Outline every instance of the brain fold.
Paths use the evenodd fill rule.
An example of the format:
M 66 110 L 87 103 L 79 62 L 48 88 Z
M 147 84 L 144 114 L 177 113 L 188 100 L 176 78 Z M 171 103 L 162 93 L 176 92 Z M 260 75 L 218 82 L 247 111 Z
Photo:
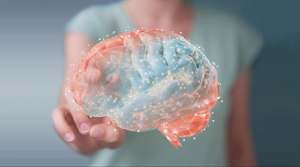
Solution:
M 177 137 L 188 137 L 194 135 L 203 129 L 209 121 L 210 114 L 209 110 L 215 105 L 219 91 L 216 71 L 203 52 L 180 35 L 166 31 L 152 30 L 141 31 L 136 30 L 107 39 L 95 45 L 79 62 L 73 74 L 70 87 L 74 95 L 74 100 L 80 105 L 82 109 L 87 115 L 100 117 L 105 116 L 110 117 L 115 125 L 121 128 L 133 131 L 144 131 L 158 128 L 174 146 L 179 146 L 180 143 Z

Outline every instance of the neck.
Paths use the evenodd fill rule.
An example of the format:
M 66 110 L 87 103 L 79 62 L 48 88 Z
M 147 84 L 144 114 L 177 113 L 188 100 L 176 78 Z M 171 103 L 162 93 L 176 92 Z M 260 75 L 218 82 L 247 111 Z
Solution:
M 190 13 L 186 12 L 190 9 L 187 4 L 183 3 L 185 2 L 181 0 L 127 0 L 124 4 L 129 13 L 133 18 L 134 19 L 138 18 L 142 18 L 143 19 L 138 19 L 141 24 L 147 26 L 147 24 L 153 24 L 153 23 L 157 25 L 164 24 L 176 23 L 176 22 L 189 16 L 185 15 Z M 138 26 L 140 25 L 135 25 Z
M 127 0 L 125 3 L 129 10 L 134 11 L 137 13 L 141 14 L 143 16 L 151 17 L 155 19 L 159 18 L 162 16 L 168 15 L 169 16 L 177 16 L 178 12 L 176 12 L 182 10 L 183 6 L 183 1 L 179 0 Z

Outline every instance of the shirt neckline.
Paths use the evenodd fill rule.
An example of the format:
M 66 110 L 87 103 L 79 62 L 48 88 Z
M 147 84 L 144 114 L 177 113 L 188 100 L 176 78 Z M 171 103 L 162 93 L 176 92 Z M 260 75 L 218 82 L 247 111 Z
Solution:
M 127 24 L 127 28 L 129 28 L 131 30 L 135 29 L 135 27 L 128 13 L 124 8 L 124 1 L 120 1 L 122 2 L 119 2 L 118 6 L 120 10 L 117 10 L 121 13 L 119 13 L 122 18 L 122 20 L 124 20 Z M 192 28 L 187 40 L 194 41 L 195 41 L 196 33 L 197 28 L 198 30 L 198 22 L 197 15 L 198 17 L 198 12 L 197 8 L 192 5 L 191 4 L 193 15 L 193 23 Z

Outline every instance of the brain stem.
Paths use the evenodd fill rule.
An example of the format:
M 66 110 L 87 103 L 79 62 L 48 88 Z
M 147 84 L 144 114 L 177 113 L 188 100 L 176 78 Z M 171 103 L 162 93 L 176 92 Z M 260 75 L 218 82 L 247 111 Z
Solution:
M 210 112 L 208 111 L 202 111 L 197 113 L 189 115 L 179 119 L 169 122 L 163 125 L 159 125 L 155 127 L 170 141 L 173 146 L 177 147 L 181 145 L 179 140 L 178 137 L 189 137 L 194 135 L 200 132 L 207 124 L 209 120 L 210 116 Z

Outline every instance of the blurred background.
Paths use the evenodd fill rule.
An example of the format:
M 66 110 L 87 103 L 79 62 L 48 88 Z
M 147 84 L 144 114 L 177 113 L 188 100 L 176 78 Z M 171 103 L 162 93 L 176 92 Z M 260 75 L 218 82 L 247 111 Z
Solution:
M 56 106 L 63 77 L 64 65 L 63 42 L 63 29 L 68 20 L 82 9 L 91 5 L 115 2 L 115 0 L 71 0 L 51 1 L 29 0 L 1 0 L 0 5 L 0 132 L 0 165 L 84 165 L 88 162 L 85 157 L 73 152 L 58 136 L 54 130 L 51 118 L 51 112 Z M 300 127 L 300 69 L 299 65 L 300 59 L 300 0 L 199 0 L 192 3 L 211 6 L 231 12 L 244 20 L 263 35 L 265 43 L 264 47 L 259 57 L 254 64 L 252 87 L 251 112 L 251 126 L 254 137 L 254 141 L 258 165 L 300 165 Z

